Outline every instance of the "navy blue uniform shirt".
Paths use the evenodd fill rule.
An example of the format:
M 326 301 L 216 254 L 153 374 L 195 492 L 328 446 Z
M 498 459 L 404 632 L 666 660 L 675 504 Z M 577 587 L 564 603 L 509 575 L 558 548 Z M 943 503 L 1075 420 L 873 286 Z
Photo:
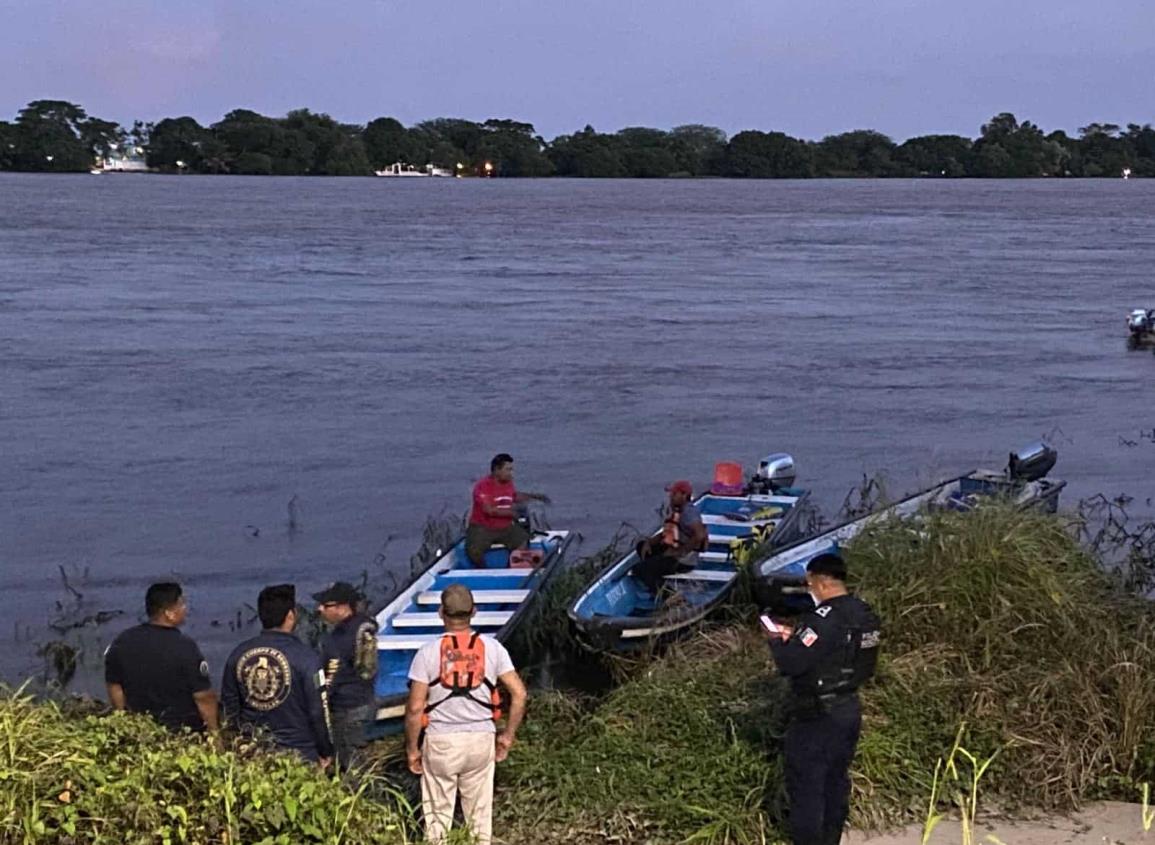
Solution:
M 376 635 L 378 626 L 375 621 L 361 614 L 355 614 L 348 619 L 336 625 L 322 636 L 320 646 L 326 676 L 328 680 L 330 708 L 334 711 L 351 709 L 375 703 L 374 681 L 376 677 L 378 664 Z
M 195 730 L 204 730 L 205 726 L 194 701 L 193 695 L 211 688 L 208 666 L 195 642 L 175 628 L 146 623 L 126 630 L 116 637 L 105 653 L 105 682 L 123 687 L 129 711 L 149 714 L 166 727 L 175 730 L 185 727 Z
M 308 760 L 315 761 L 320 757 L 331 757 L 333 753 L 323 692 L 323 673 L 319 656 L 291 634 L 273 630 L 267 630 L 235 648 L 226 663 L 222 680 L 221 696 L 226 722 L 241 729 L 261 728 L 270 735 L 276 745 L 296 751 Z
M 873 611 L 865 602 L 853 595 L 842 595 L 830 599 L 801 617 L 788 640 L 770 639 L 770 647 L 779 672 L 790 680 L 791 688 L 796 705 L 816 705 L 820 696 L 851 694 L 873 673 L 880 637 L 880 623 Z

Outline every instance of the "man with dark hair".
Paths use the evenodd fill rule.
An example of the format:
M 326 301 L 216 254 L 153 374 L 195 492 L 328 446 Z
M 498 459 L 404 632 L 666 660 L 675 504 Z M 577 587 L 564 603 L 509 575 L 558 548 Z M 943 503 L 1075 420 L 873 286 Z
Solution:
M 179 631 L 187 616 L 188 606 L 179 584 L 165 582 L 151 585 L 146 592 L 145 605 L 148 622 L 121 632 L 105 652 L 105 678 L 109 700 L 115 709 L 148 714 L 170 729 L 218 730 L 218 700 L 211 687 L 208 666 L 195 642 Z
M 377 622 L 358 611 L 363 597 L 350 583 L 336 582 L 312 596 L 318 603 L 318 613 L 330 629 L 321 636 L 320 647 L 328 688 L 328 697 L 332 721 L 332 736 L 337 764 L 340 769 L 349 769 L 357 750 L 368 744 L 367 729 L 375 714 L 375 683 L 378 667 Z
M 806 579 L 816 608 L 800 618 L 794 628 L 782 625 L 771 635 L 770 646 L 778 670 L 791 683 L 790 720 L 784 743 L 786 785 L 790 806 L 789 826 L 794 845 L 838 845 L 849 811 L 850 780 L 849 773 L 861 729 L 861 712 L 856 690 L 875 673 L 882 624 L 869 605 L 846 591 L 847 565 L 837 553 L 823 553 L 808 563 Z
M 513 484 L 513 457 L 506 453 L 501 453 L 492 458 L 490 474 L 477 482 L 473 489 L 471 510 L 466 536 L 466 554 L 474 566 L 484 566 L 484 553 L 494 544 L 502 545 L 512 551 L 526 546 L 530 538 L 523 527 L 516 522 L 516 505 L 529 501 L 551 502 L 549 497 L 539 493 L 518 493 Z
M 263 729 L 277 746 L 293 751 L 305 759 L 327 767 L 333 754 L 324 691 L 324 676 L 319 656 L 293 635 L 298 618 L 294 585 L 284 584 L 264 588 L 259 595 L 257 610 L 264 630 L 260 635 L 239 645 L 227 660 L 222 681 L 222 701 L 226 722 L 241 730 Z

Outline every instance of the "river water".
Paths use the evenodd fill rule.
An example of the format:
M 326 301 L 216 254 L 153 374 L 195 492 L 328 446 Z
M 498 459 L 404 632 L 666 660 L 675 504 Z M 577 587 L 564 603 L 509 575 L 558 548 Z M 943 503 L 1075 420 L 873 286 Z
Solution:
M 388 565 L 403 571 L 427 514 L 465 511 L 470 486 L 498 450 L 514 453 L 520 485 L 550 493 L 549 522 L 583 532 L 587 550 L 603 543 L 623 520 L 646 526 L 671 478 L 709 479 L 715 460 L 752 461 L 768 451 L 787 450 L 829 513 L 864 473 L 886 472 L 894 492 L 982 465 L 1002 466 L 1010 449 L 1047 434 L 1061 450 L 1055 476 L 1070 480 L 1066 504 L 1095 493 L 1132 495 L 1135 513 L 1150 515 L 1155 461 L 1155 355 L 1125 349 L 1125 312 L 1155 305 L 1155 181 L 660 181 L 509 181 L 0 175 L 0 590 L 9 611 L 0 627 L 0 677 L 15 681 L 38 670 L 45 623 L 76 603 L 61 587 L 61 567 L 82 597 L 80 613 L 121 608 L 129 614 L 94 633 L 86 654 L 91 667 L 108 637 L 137 615 L 147 583 L 172 576 L 186 584 L 193 608 L 189 628 L 216 667 L 239 636 L 227 623 L 264 583 L 293 581 L 310 592 L 336 577 L 356 578 L 385 547 Z

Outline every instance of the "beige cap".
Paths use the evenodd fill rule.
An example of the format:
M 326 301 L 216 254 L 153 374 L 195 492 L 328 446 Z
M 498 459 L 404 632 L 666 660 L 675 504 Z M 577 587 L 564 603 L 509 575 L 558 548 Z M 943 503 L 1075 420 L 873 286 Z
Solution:
M 470 616 L 474 609 L 474 602 L 472 593 L 469 588 L 462 584 L 451 584 L 442 591 L 441 598 L 441 610 L 445 615 L 459 618 Z

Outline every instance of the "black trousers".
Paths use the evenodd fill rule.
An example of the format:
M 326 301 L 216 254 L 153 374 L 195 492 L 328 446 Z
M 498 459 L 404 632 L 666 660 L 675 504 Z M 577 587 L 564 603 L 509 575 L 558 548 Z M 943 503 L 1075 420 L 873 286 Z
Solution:
M 667 553 L 672 550 L 660 541 L 652 541 L 649 556 L 643 557 L 643 542 L 638 542 L 636 549 L 639 558 L 639 562 L 633 566 L 630 574 L 639 579 L 651 593 L 657 594 L 663 585 L 665 577 L 676 573 L 680 567 L 679 560 Z
M 838 845 L 849 813 L 850 778 L 849 771 L 861 730 L 861 710 L 856 696 L 848 696 L 824 707 L 822 713 L 807 717 L 795 717 L 788 726 L 785 737 L 785 778 L 790 807 L 789 824 L 793 845 Z

